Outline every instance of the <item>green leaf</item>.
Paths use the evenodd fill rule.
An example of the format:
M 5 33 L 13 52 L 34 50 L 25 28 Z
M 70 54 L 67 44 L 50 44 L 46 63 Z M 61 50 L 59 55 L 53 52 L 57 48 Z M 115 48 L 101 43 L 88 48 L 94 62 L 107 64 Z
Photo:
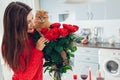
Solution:
M 47 66 L 51 66 L 52 65 L 51 62 L 45 62 L 43 66 L 46 67 Z
M 48 46 L 49 47 L 45 47 L 44 50 L 43 50 L 45 55 L 51 55 L 52 47 Z
M 51 54 L 52 63 L 53 62 L 57 63 L 58 61 L 58 63 L 62 61 L 61 55 L 58 53 L 55 53 Z
M 71 53 L 70 56 L 73 57 L 74 57 L 74 54 Z
M 49 71 L 49 67 L 46 67 L 44 71 L 44 74 L 48 69 Z
M 77 47 L 72 45 L 70 48 L 71 52 L 75 52 L 77 49 Z
M 84 37 L 77 37 L 76 39 L 75 37 L 75 42 L 81 42 L 82 39 L 83 41 Z
M 60 70 L 61 73 L 66 73 L 68 69 L 69 70 L 72 70 L 72 67 L 70 65 L 67 65 L 63 66 Z
M 54 76 L 54 80 L 57 80 L 56 76 L 55 78 Z
M 59 53 L 61 53 L 63 51 L 63 47 L 58 45 L 59 46 L 57 46 L 54 48 L 56 52 L 57 51 Z

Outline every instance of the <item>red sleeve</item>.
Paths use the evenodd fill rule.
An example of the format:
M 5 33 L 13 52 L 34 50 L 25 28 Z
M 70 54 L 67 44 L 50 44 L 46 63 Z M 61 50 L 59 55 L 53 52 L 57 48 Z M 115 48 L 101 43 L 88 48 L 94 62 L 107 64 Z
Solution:
M 35 49 L 33 49 L 31 56 L 29 61 L 28 66 L 26 70 L 22 71 L 21 70 L 17 71 L 17 77 L 21 78 L 19 79 L 22 80 L 32 80 L 36 73 L 41 63 L 42 65 L 43 63 L 43 52 L 39 50 Z M 41 69 L 41 71 L 42 71 L 42 70 Z

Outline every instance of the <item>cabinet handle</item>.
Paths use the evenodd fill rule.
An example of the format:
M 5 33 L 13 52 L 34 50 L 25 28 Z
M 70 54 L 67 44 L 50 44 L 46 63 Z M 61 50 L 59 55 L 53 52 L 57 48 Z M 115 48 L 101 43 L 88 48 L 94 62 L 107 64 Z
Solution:
M 87 13 L 88 17 L 88 20 L 92 20 L 94 18 L 94 14 L 93 13 L 88 11 Z
M 91 13 L 91 21 L 94 17 L 94 16 L 92 12 Z
M 87 52 L 91 52 L 88 50 L 84 51 Z
M 86 60 L 90 60 L 90 58 L 86 58 Z

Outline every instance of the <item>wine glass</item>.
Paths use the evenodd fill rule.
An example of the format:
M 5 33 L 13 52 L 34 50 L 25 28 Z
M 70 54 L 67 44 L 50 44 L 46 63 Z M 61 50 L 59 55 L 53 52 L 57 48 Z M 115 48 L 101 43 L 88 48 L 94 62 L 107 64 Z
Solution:
M 88 77 L 88 68 L 83 68 L 85 69 L 82 69 L 80 76 L 82 80 L 86 80 Z
M 81 78 L 82 80 L 86 80 L 88 76 L 87 74 L 81 74 Z

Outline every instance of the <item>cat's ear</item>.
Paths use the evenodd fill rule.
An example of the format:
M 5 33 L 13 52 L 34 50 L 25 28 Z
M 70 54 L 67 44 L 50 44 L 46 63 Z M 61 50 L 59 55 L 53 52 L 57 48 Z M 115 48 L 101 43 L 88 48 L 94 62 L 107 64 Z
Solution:
M 46 11 L 43 13 L 48 14 L 48 12 Z

